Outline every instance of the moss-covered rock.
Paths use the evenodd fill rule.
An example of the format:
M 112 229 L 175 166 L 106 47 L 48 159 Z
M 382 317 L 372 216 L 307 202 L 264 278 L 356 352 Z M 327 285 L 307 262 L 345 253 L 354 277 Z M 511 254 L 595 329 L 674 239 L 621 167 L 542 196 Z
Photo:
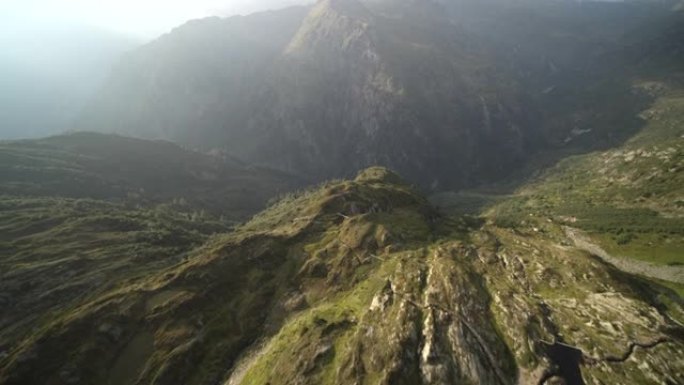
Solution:
M 232 232 L 210 238 L 175 262 L 143 271 L 123 282 L 74 300 L 49 317 L 33 319 L 28 312 L 16 315 L 28 327 L 5 335 L 0 358 L 0 384 L 108 383 L 118 385 L 149 384 L 372 384 L 436 384 L 475 383 L 490 384 L 537 383 L 543 378 L 565 376 L 566 363 L 556 362 L 548 347 L 556 343 L 568 344 L 584 358 L 577 368 L 586 381 L 654 383 L 681 382 L 682 360 L 667 359 L 684 355 L 681 324 L 682 305 L 667 288 L 655 286 L 623 273 L 577 249 L 561 245 L 563 233 L 549 223 L 543 232 L 511 230 L 476 221 L 439 217 L 426 200 L 403 183 L 393 183 L 381 169 L 372 169 L 356 180 L 332 182 L 282 200 Z M 109 219 L 98 223 L 120 227 L 125 221 Z

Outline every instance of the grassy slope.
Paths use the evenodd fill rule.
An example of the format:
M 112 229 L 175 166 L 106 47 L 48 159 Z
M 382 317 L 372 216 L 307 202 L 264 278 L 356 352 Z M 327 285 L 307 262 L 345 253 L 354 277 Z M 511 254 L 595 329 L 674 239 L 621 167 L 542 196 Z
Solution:
M 89 216 L 67 220 L 63 226 L 71 228 L 83 221 L 97 222 L 102 214 L 112 223 L 125 222 L 127 227 L 118 231 L 108 228 L 92 237 L 115 240 L 116 247 L 111 243 L 101 249 L 95 248 L 73 258 L 108 259 L 99 268 L 111 280 L 120 266 L 127 266 L 125 279 L 114 283 L 98 281 L 90 284 L 94 289 L 69 301 L 64 298 L 57 298 L 62 306 L 55 311 L 41 310 L 38 314 L 50 313 L 49 317 L 34 318 L 24 312 L 17 312 L 15 319 L 31 327 L 15 330 L 7 327 L 2 345 L 10 359 L 3 361 L 5 381 L 40 381 L 53 375 L 64 360 L 62 355 L 52 355 L 56 345 L 65 350 L 78 374 L 68 372 L 62 376 L 103 380 L 110 375 L 111 365 L 130 374 L 163 383 L 180 379 L 188 383 L 205 383 L 223 375 L 225 368 L 248 343 L 264 330 L 264 322 L 280 325 L 285 311 L 273 300 L 307 288 L 307 301 L 318 301 L 354 284 L 353 276 L 366 273 L 351 270 L 346 259 L 366 247 L 367 237 L 382 239 L 388 236 L 382 224 L 397 223 L 396 236 L 407 242 L 426 237 L 427 230 L 419 212 L 399 210 L 391 215 L 378 213 L 365 218 L 360 227 L 339 225 L 345 215 L 351 215 L 358 210 L 383 209 L 388 205 L 420 206 L 425 203 L 404 186 L 357 185 L 347 182 L 333 184 L 324 188 L 291 196 L 230 234 L 215 237 L 189 254 L 181 254 L 169 259 L 169 249 L 153 249 L 157 245 L 143 243 L 147 229 L 144 222 L 151 219 L 142 212 L 116 212 L 115 207 L 109 206 L 104 214 L 90 207 Z M 125 357 L 126 347 L 143 339 L 149 329 L 155 330 L 156 349 L 143 359 L 151 361 L 147 370 L 118 363 L 132 361 Z M 171 235 L 174 240 L 185 230 L 195 236 L 184 245 L 175 245 L 174 253 L 188 249 L 180 247 L 202 239 L 203 232 L 192 231 L 192 222 L 175 223 L 172 213 L 158 219 L 169 225 L 173 223 L 181 229 Z M 30 257 L 13 248 L 14 257 L 9 259 L 9 272 L 20 275 L 22 266 L 31 264 Z M 322 256 L 330 253 L 339 276 L 333 280 L 320 278 L 320 270 L 328 270 Z M 48 230 L 84 239 L 88 231 L 81 226 L 72 235 L 51 223 Z M 177 355 L 197 363 L 196 367 L 169 365 Z M 25 369 L 35 354 L 39 354 L 42 370 Z M 27 248 L 42 251 L 38 245 L 44 234 L 36 234 Z M 92 265 L 72 274 L 85 280 L 93 269 Z M 39 207 L 40 214 L 60 219 L 58 214 Z M 143 255 L 149 252 L 150 263 L 142 255 L 138 261 L 128 247 Z M 207 335 L 207 342 L 194 342 L 199 335 Z M 188 343 L 187 350 L 176 351 L 181 343 Z M 18 297 L 21 307 L 30 301 Z M 301 260 L 300 253 L 306 253 L 311 259 Z M 22 240 L 14 237 L 8 248 Z M 69 201 L 69 205 L 78 205 L 83 201 Z M 51 302 L 43 298 L 38 304 Z M 202 221 L 203 225 L 211 228 L 210 223 Z
M 209 219 L 193 220 L 184 214 L 161 208 L 131 209 L 119 204 L 87 199 L 51 198 L 17 198 L 3 197 L 0 201 L 0 284 L 0 304 L 13 311 L 4 312 L 0 319 L 0 347 L 24 334 L 44 318 L 49 318 L 64 311 L 89 298 L 93 298 L 115 287 L 125 286 L 131 281 L 182 260 L 186 252 L 204 242 L 211 234 L 230 230 L 225 223 Z
M 8 310 L 0 312 L 0 358 L 5 358 L 9 348 L 57 319 L 78 314 L 79 307 L 112 291 L 125 290 L 133 282 L 169 267 L 187 258 L 189 252 L 204 243 L 215 234 L 228 232 L 233 226 L 262 208 L 271 197 L 295 185 L 290 177 L 261 169 L 249 168 L 229 159 L 195 153 L 166 142 L 154 142 L 100 134 L 79 133 L 38 140 L 0 142 L 0 308 Z M 114 329 L 115 336 L 122 332 Z
M 640 361 L 609 365 L 602 363 L 585 369 L 585 379 L 612 382 L 648 383 L 648 377 L 680 379 L 681 367 L 665 358 L 684 354 L 669 317 L 682 320 L 682 310 L 666 287 L 646 286 L 579 251 L 558 246 L 562 235 L 558 226 L 550 223 L 539 233 L 501 229 L 473 221 L 439 217 L 426 201 L 386 170 L 370 168 L 353 181 L 337 181 L 287 197 L 231 233 L 211 238 L 180 259 L 131 277 L 124 285 L 101 286 L 47 317 L 32 321 L 32 331 L 5 343 L 6 354 L 0 360 L 0 383 L 13 384 L 92 383 L 127 384 L 192 384 L 221 383 L 230 378 L 235 384 L 329 384 L 364 383 L 421 384 L 451 372 L 461 382 L 509 383 L 515 377 L 536 379 L 547 365 L 539 340 L 558 338 L 578 346 L 594 358 L 620 354 L 631 340 L 647 341 L 664 336 L 675 341 L 650 350 Z M 238 361 L 243 369 L 237 378 L 230 374 Z M 242 355 L 253 345 L 253 359 Z
M 664 264 L 684 264 L 684 163 L 684 131 L 680 123 L 684 120 L 684 93 L 678 84 L 650 81 L 642 81 L 635 84 L 635 88 L 652 93 L 656 99 L 651 107 L 640 114 L 646 123 L 644 129 L 618 148 L 569 158 L 562 161 L 533 183 L 520 189 L 515 197 L 494 206 L 491 215 L 500 225 L 515 226 L 525 220 L 547 218 L 589 231 L 609 252 Z
M 121 202 L 131 206 L 170 205 L 176 210 L 189 213 L 202 212 L 233 221 L 243 220 L 263 208 L 264 203 L 276 194 L 290 190 L 295 184 L 292 177 L 263 169 L 248 167 L 234 160 L 218 156 L 210 156 L 187 150 L 169 142 L 132 139 L 119 136 L 90 133 L 76 133 L 37 140 L 0 142 L 0 195 L 19 196 L 57 196 L 73 198 L 90 198 Z
M 624 37 L 625 47 L 617 56 L 623 64 L 613 76 L 629 80 L 633 92 L 651 103 L 634 117 L 641 121 L 640 130 L 619 146 L 610 149 L 564 159 L 532 182 L 518 190 L 515 197 L 493 205 L 490 215 L 500 224 L 510 226 L 520 225 L 524 220 L 528 224 L 549 219 L 587 230 L 610 253 L 662 264 L 684 264 L 684 153 L 684 84 L 682 76 L 684 26 L 681 13 L 674 13 L 658 25 L 639 29 Z M 619 127 L 609 124 L 606 129 L 619 131 Z M 602 125 L 600 119 L 593 124 Z

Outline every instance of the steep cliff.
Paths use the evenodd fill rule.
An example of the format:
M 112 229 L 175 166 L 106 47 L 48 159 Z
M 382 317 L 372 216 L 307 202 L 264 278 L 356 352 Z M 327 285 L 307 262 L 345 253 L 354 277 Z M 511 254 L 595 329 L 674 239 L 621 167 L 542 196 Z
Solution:
M 655 3 L 495 2 L 466 2 L 322 0 L 310 8 L 302 7 L 225 19 L 214 18 L 192 21 L 135 52 L 121 63 L 108 85 L 83 114 L 78 129 L 113 132 L 142 137 L 168 139 L 204 149 L 220 148 L 244 160 L 323 180 L 333 176 L 349 176 L 361 168 L 379 164 L 396 169 L 412 181 L 431 188 L 458 188 L 498 180 L 535 158 L 540 151 L 555 152 L 584 151 L 615 144 L 639 129 L 643 123 L 636 115 L 649 101 L 647 96 L 632 92 L 631 82 L 643 73 L 625 69 L 638 68 L 644 55 L 652 48 L 649 42 L 668 33 L 660 26 L 681 22 L 681 14 Z

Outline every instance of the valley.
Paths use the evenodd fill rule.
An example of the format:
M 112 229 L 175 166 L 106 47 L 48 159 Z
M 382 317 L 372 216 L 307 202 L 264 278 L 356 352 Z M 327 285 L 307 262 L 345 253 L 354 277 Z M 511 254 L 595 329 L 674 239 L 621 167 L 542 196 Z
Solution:
M 455 2 L 417 2 L 409 0 L 325 0 L 312 5 L 225 19 L 213 18 L 191 21 L 130 54 L 114 71 L 109 82 L 80 116 L 75 128 L 153 139 L 167 139 L 205 150 L 220 149 L 248 162 L 319 180 L 352 176 L 360 169 L 381 163 L 424 187 L 437 190 L 463 189 L 496 182 L 544 156 L 553 160 L 618 144 L 644 127 L 637 115 L 653 100 L 647 93 L 634 91 L 634 78 L 650 72 L 661 75 L 681 70 L 681 14 L 662 6 L 639 2 L 620 4 L 600 2 L 529 1 Z M 553 35 L 538 31 L 554 30 Z
M 0 140 L 0 385 L 215 385 L 684 384 L 684 13 L 676 1 L 585 2 L 526 0 L 321 0 L 315 3 L 248 15 L 194 19 L 123 56 L 105 84 L 64 134 L 29 140 Z

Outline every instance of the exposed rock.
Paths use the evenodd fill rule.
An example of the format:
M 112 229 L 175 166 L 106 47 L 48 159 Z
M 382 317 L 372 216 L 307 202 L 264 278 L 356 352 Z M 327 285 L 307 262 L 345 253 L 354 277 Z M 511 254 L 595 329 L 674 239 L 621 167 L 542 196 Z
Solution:
M 300 292 L 293 292 L 289 298 L 287 298 L 283 304 L 283 307 L 286 312 L 293 312 L 297 311 L 302 310 L 308 307 L 308 302 L 307 304 L 306 298 L 304 294 Z
M 557 244 L 563 228 L 547 223 L 548 232 L 522 232 L 487 224 L 477 230 L 468 230 L 448 219 L 433 220 L 428 204 L 406 185 L 374 181 L 340 182 L 276 206 L 229 235 L 215 237 L 184 262 L 144 275 L 124 290 L 116 287 L 93 299 L 87 298 L 63 318 L 49 323 L 24 340 L 1 346 L 10 353 L 0 358 L 0 383 L 38 385 L 56 378 L 62 383 L 94 383 L 115 372 L 141 385 L 200 384 L 352 384 L 413 385 L 470 383 L 495 385 L 575 382 L 578 378 L 586 383 L 681 383 L 684 363 L 672 358 L 684 356 L 681 323 L 681 303 L 669 301 L 657 290 L 576 248 Z M 340 220 L 338 213 L 345 203 L 353 201 L 367 207 L 385 200 L 393 202 L 392 210 Z M 378 257 L 378 236 L 402 233 L 403 243 L 392 237 L 385 238 L 385 253 Z M 306 217 L 306 225 L 292 219 Z

